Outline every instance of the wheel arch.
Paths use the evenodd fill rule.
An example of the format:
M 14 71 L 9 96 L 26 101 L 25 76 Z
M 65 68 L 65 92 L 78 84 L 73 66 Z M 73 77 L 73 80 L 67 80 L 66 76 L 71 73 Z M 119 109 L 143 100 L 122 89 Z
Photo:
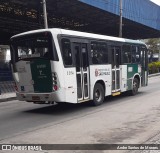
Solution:
M 97 80 L 94 85 L 94 87 L 96 83 L 99 83 L 103 86 L 104 90 L 104 94 L 106 90 L 105 84 L 103 80 Z

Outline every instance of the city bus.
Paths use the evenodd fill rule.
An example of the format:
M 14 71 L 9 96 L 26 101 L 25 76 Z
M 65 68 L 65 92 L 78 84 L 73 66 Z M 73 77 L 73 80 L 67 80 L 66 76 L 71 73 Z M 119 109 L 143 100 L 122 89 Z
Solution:
M 89 101 L 91 103 L 96 106 L 102 104 L 105 97 L 110 95 L 115 96 L 119 95 L 124 92 L 127 92 L 131 95 L 137 95 L 139 87 L 147 86 L 148 82 L 148 58 L 146 45 L 142 42 L 135 40 L 120 38 L 89 33 L 55 28 L 50 29 L 43 29 L 26 32 L 13 36 L 10 41 L 11 55 L 11 64 L 13 75 L 15 82 L 16 95 L 18 100 L 23 101 L 37 103 L 41 104 L 54 102 L 59 103 L 63 102 L 72 103 L 80 103 Z

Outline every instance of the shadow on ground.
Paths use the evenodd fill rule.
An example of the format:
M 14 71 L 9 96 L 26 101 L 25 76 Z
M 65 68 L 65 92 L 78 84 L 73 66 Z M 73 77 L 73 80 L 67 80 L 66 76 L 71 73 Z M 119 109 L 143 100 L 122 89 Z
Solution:
M 43 114 L 50 115 L 48 114 L 57 115 L 63 115 L 72 113 L 76 113 L 77 112 L 82 113 L 86 111 L 87 110 L 89 112 L 95 110 L 95 111 L 101 109 L 105 106 L 113 105 L 113 106 L 119 103 L 122 103 L 124 99 L 125 100 L 128 100 L 133 98 L 137 96 L 142 96 L 146 93 L 144 92 L 140 92 L 135 96 L 130 96 L 126 93 L 115 97 L 109 96 L 108 95 L 105 99 L 105 102 L 101 105 L 96 107 L 91 105 L 90 102 L 81 103 L 79 104 L 61 103 L 57 103 L 53 105 L 48 105 L 44 104 L 38 105 L 40 104 L 32 104 L 35 105 L 43 106 L 41 107 L 35 108 L 30 110 L 26 110 L 23 112 L 27 113 L 39 114 Z

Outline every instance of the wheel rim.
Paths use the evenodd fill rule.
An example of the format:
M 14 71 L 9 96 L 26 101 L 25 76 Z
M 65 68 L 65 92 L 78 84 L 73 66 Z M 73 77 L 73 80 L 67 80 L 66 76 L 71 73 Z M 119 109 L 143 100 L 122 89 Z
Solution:
M 138 84 L 135 80 L 133 83 L 133 90 L 135 94 L 138 90 Z
M 100 101 L 101 97 L 101 94 L 98 88 L 95 93 L 95 97 L 97 101 Z

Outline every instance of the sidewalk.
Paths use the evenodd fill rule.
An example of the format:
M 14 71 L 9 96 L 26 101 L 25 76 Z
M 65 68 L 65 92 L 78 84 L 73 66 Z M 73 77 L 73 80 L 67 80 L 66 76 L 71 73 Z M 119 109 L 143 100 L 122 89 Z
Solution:
M 0 97 L 0 102 L 4 102 L 14 100 L 16 99 L 16 93 L 3 93 L 5 94 L 1 94 Z
M 160 74 L 160 73 L 154 73 L 156 74 L 152 74 L 148 75 L 149 79 L 150 77 L 159 76 Z
M 4 102 L 16 99 L 16 95 L 14 85 L 14 81 L 1 81 L 0 84 L 0 102 Z

